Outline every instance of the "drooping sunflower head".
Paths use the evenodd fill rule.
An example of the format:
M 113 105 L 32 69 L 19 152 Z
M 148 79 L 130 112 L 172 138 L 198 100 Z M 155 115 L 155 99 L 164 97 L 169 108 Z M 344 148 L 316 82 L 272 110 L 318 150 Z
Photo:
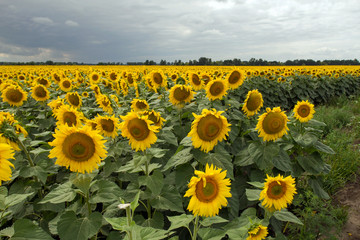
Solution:
M 148 148 L 157 141 L 157 138 L 155 132 L 158 132 L 158 127 L 152 125 L 152 121 L 148 120 L 148 116 L 135 112 L 130 112 L 125 116 L 120 116 L 124 121 L 120 124 L 120 128 L 122 132 L 122 136 L 128 138 L 130 143 L 131 147 L 137 151 L 143 151 Z
M 263 105 L 263 101 L 262 94 L 256 89 L 248 92 L 243 106 L 242 109 L 248 117 L 255 115 L 260 109 Z
M 165 76 L 162 71 L 154 71 L 150 73 L 150 76 L 151 82 L 154 86 L 156 88 L 162 87 L 166 87 L 167 83 L 167 80 Z
M 206 95 L 208 99 L 212 101 L 218 99 L 220 99 L 227 94 L 228 86 L 227 82 L 223 80 L 219 79 L 221 80 L 213 80 L 209 82 L 206 86 Z
M 170 89 L 169 94 L 169 101 L 174 105 L 178 105 L 186 103 L 190 103 L 193 98 L 193 95 L 194 93 L 191 86 L 188 86 L 177 84 Z
M 188 189 L 183 197 L 191 197 L 189 204 L 187 208 L 190 211 L 196 216 L 210 217 L 218 215 L 219 211 L 222 207 L 226 207 L 228 203 L 226 198 L 228 198 L 232 196 L 230 192 L 230 179 L 226 177 L 227 171 L 221 171 L 223 170 L 212 165 L 210 166 L 206 163 L 205 172 L 195 170 L 195 175 L 198 175 L 192 177 L 188 185 Z
M 99 86 L 94 84 L 92 86 L 91 84 L 91 89 L 94 91 L 95 95 L 96 96 L 101 95 L 101 91 Z
M 51 108 L 54 115 L 55 116 L 58 109 L 63 105 L 64 105 L 64 99 L 63 99 L 59 97 L 58 98 L 51 101 L 47 104 Z
M 270 208 L 274 207 L 277 211 L 287 207 L 287 204 L 292 204 L 293 197 L 296 192 L 295 179 L 290 176 L 285 178 L 279 174 L 277 177 L 271 177 L 267 175 L 264 186 L 264 189 L 261 191 L 259 201 L 263 200 L 261 204 L 266 208 Z
M 110 81 L 114 81 L 118 80 L 118 77 L 121 76 L 114 71 L 110 71 L 112 72 L 109 72 L 108 77 Z
M 36 84 L 40 84 L 46 87 L 47 88 L 49 88 L 51 84 L 51 81 L 49 79 L 42 77 L 38 77 L 36 80 Z
M 136 112 L 140 111 L 144 111 L 149 109 L 149 105 L 147 101 L 145 100 L 137 99 L 133 99 L 131 103 L 131 109 Z
M 254 224 L 253 227 L 252 225 L 248 231 L 248 238 L 247 236 L 246 240 L 260 240 L 265 239 L 268 234 L 268 232 L 267 227 L 260 224 Z
M 12 106 L 22 106 L 24 101 L 28 100 L 27 99 L 27 93 L 24 91 L 23 91 L 21 87 L 17 85 L 10 85 L 4 89 L 2 95 L 3 101 L 7 102 Z
M 115 138 L 118 134 L 119 124 L 119 119 L 114 116 L 102 116 L 98 115 L 94 120 L 96 123 L 96 129 L 104 136 Z
M 14 152 L 12 148 L 9 144 L 5 143 L 0 143 L 0 173 L 1 171 L 0 178 L 0 187 L 2 182 L 2 181 L 6 181 L 11 180 L 12 172 L 11 167 L 15 167 L 14 166 L 9 160 L 10 159 L 14 159 Z
M 165 119 L 161 117 L 160 113 L 155 111 L 156 110 L 152 110 L 150 111 L 145 111 L 141 114 L 147 115 L 149 120 L 152 121 L 155 126 L 159 127 L 159 129 L 162 128 L 162 127 L 164 123 Z
M 70 127 L 63 124 L 60 128 L 55 130 L 54 138 L 53 142 L 49 142 L 49 145 L 55 147 L 50 151 L 49 158 L 57 158 L 56 164 L 70 168 L 70 171 L 82 173 L 88 172 L 89 173 L 98 168 L 98 164 L 106 157 L 107 152 L 104 145 L 105 141 L 101 135 L 96 130 L 92 130 L 90 126 L 83 126 L 82 128 Z
M 301 122 L 307 122 L 312 119 L 315 112 L 314 107 L 314 105 L 308 102 L 308 100 L 304 101 L 298 102 L 297 103 L 294 108 L 293 113 L 294 111 L 294 117 L 300 121 Z
M 188 74 L 189 80 L 189 81 L 194 90 L 197 91 L 202 89 L 204 85 L 203 81 L 202 81 L 197 73 L 191 72 Z
M 274 107 L 273 109 L 267 108 L 266 110 L 267 112 L 262 114 L 258 119 L 258 122 L 256 128 L 257 129 L 259 133 L 259 137 L 262 137 L 264 141 L 274 141 L 279 138 L 280 138 L 285 134 L 287 134 L 287 130 L 290 130 L 287 126 L 287 122 L 289 121 L 286 115 L 283 111 L 281 111 L 280 107 Z
M 59 83 L 60 89 L 63 91 L 67 92 L 71 90 L 72 88 L 72 83 L 69 79 L 65 78 L 63 78 Z
M 53 72 L 52 74 L 52 78 L 56 83 L 60 83 L 61 79 L 61 74 L 57 73 L 58 72 Z
M 224 111 L 217 111 L 214 109 L 211 110 L 203 109 L 201 115 L 196 115 L 194 112 L 193 115 L 195 118 L 192 123 L 191 130 L 188 134 L 188 137 L 191 137 L 192 143 L 195 148 L 201 148 L 201 150 L 207 152 L 211 151 L 218 142 L 224 140 L 228 134 L 230 130 L 230 125 L 225 117 L 221 115 Z
M 66 95 L 66 99 L 68 103 L 72 106 L 76 108 L 80 108 L 82 104 L 82 100 L 80 96 L 77 92 L 73 92 L 73 93 L 68 92 Z
M 38 84 L 40 85 L 36 85 L 32 88 L 32 92 L 31 96 L 37 101 L 45 101 L 50 98 L 50 94 L 46 87 L 42 85 Z
M 229 73 L 226 79 L 228 83 L 229 88 L 234 89 L 235 89 L 242 85 L 246 77 L 244 71 L 240 70 L 233 70 L 233 71 Z
M 79 127 L 81 124 L 83 117 L 84 119 L 82 112 L 80 112 L 74 108 L 64 104 L 58 108 L 55 114 L 56 119 L 58 120 L 57 124 L 60 126 L 61 125 L 66 125 L 72 127 Z
M 111 105 L 111 102 L 108 96 L 101 94 L 96 96 L 96 101 L 100 108 L 104 111 L 110 114 L 114 113 L 113 112 L 113 109 Z

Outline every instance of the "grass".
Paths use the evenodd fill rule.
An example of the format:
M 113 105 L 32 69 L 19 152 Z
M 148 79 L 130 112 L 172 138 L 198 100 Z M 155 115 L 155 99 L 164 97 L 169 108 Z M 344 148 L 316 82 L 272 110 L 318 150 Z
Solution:
M 360 163 L 360 96 L 354 96 L 349 98 L 341 97 L 325 105 L 316 107 L 315 119 L 326 123 L 326 127 L 323 128 L 323 142 L 334 150 L 337 154 L 331 155 L 323 154 L 324 160 L 331 166 L 331 170 L 329 174 L 323 176 L 324 182 L 323 188 L 332 196 L 349 181 L 354 180 L 359 171 Z M 299 194 L 295 195 L 293 205 L 294 207 L 293 212 L 301 219 L 304 224 L 303 226 L 291 224 L 287 232 L 288 239 L 319 239 L 338 239 L 338 235 L 346 221 L 347 217 L 347 212 L 344 207 L 335 205 L 331 199 L 327 200 L 321 199 L 308 189 L 299 189 Z

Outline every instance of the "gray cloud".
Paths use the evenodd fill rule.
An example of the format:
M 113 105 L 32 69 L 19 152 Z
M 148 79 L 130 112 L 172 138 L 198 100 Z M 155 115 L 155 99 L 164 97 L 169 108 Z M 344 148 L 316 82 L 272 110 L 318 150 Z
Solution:
M 205 56 L 215 60 L 237 58 L 247 60 L 253 57 L 271 60 L 283 60 L 299 58 L 328 59 L 335 58 L 346 59 L 359 57 L 360 53 L 358 42 L 360 35 L 358 13 L 360 9 L 360 2 L 356 0 L 346 0 L 342 1 L 328 0 L 311 1 L 307 0 L 270 1 L 264 0 L 213 0 L 207 1 L 195 0 L 173 1 L 158 0 L 150 1 L 142 0 L 124 1 L 110 0 L 106 2 L 91 0 L 63 0 L 55 1 L 39 0 L 21 1 L 3 0 L 0 3 L 0 61 L 23 61 L 32 57 L 41 60 L 57 60 L 87 62 L 95 63 L 101 61 L 142 61 L 149 59 L 157 61 L 164 59 L 171 61 L 178 59 L 185 61 Z

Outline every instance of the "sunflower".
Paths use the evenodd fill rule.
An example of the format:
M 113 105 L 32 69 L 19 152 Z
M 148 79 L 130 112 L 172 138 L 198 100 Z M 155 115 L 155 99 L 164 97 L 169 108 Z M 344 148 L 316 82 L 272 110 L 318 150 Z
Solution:
M 37 101 L 41 101 L 41 102 L 45 101 L 50 98 L 50 94 L 46 87 L 42 85 L 38 84 L 40 85 L 36 85 L 32 88 L 32 92 L 31 96 Z
M 228 85 L 226 81 L 220 80 L 211 80 L 206 86 L 206 95 L 208 99 L 212 101 L 217 99 L 221 99 L 222 97 L 226 95 L 228 89 Z
M 230 125 L 225 117 L 221 115 L 224 111 L 217 111 L 214 109 L 210 110 L 206 109 L 203 109 L 201 115 L 196 115 L 194 112 L 193 115 L 195 118 L 191 126 L 191 130 L 188 134 L 188 137 L 192 137 L 191 138 L 194 148 L 201 148 L 201 150 L 207 152 L 211 151 L 218 142 L 224 140 L 228 134 L 230 130 Z
M 101 94 L 97 96 L 96 97 L 96 101 L 101 109 L 106 112 L 110 114 L 114 113 L 113 112 L 113 107 L 112 109 L 110 98 L 105 95 Z
M 315 113 L 314 106 L 314 105 L 308 102 L 308 100 L 300 102 L 298 101 L 294 108 L 293 112 L 295 113 L 294 116 L 297 119 L 301 122 L 307 122 L 313 118 L 313 114 Z
M 47 88 L 49 88 L 51 84 L 51 82 L 47 79 L 42 77 L 38 77 L 36 80 L 36 83 L 39 84 L 40 84 L 46 87 Z
M 191 72 L 188 74 L 189 80 L 189 81 L 195 91 L 201 90 L 203 87 L 203 83 L 199 76 L 198 75 L 198 74 Z
M 136 112 L 140 111 L 144 111 L 149 109 L 149 105 L 146 100 L 137 99 L 133 99 L 131 103 L 131 109 Z
M 68 92 L 66 95 L 66 99 L 68 103 L 72 106 L 76 108 L 80 108 L 82 104 L 82 100 L 80 96 L 77 92 L 73 92 L 73 93 Z
M 7 102 L 12 106 L 22 106 L 24 101 L 28 100 L 27 99 L 27 92 L 23 91 L 21 87 L 17 85 L 11 85 L 6 88 L 3 91 L 2 95 L 3 101 Z
M 118 134 L 119 123 L 119 119 L 114 116 L 102 116 L 98 115 L 94 120 L 96 123 L 96 129 L 104 136 L 115 138 Z
M 147 115 L 149 120 L 153 122 L 154 125 L 160 128 L 162 128 L 162 127 L 164 123 L 165 119 L 161 117 L 160 113 L 155 111 L 156 110 L 152 110 L 150 111 L 146 111 L 142 113 L 145 115 Z
M 91 85 L 90 89 L 91 88 L 94 92 L 96 97 L 97 96 L 102 94 L 99 86 L 97 85 Z
M 259 201 L 263 200 L 261 204 L 266 208 L 270 208 L 274 207 L 277 211 L 287 207 L 287 204 L 291 204 L 293 197 L 296 192 L 295 179 L 290 176 L 284 178 L 280 174 L 276 177 L 271 177 L 267 175 L 264 186 L 264 189 L 261 191 Z
M 53 73 L 52 74 L 52 78 L 56 83 L 60 83 L 61 79 L 61 74 L 60 74 L 56 72 L 55 72 Z
M 190 211 L 196 216 L 211 217 L 217 215 L 222 207 L 226 207 L 228 203 L 227 198 L 231 197 L 230 188 L 231 183 L 229 178 L 225 178 L 228 171 L 221 171 L 223 170 L 212 165 L 211 166 L 206 163 L 205 172 L 195 170 L 195 175 L 198 175 L 192 177 L 188 185 L 188 189 L 183 197 L 191 197 L 189 204 L 187 208 Z
M 81 94 L 82 97 L 87 98 L 89 95 L 89 93 L 85 91 Z
M 117 79 L 121 76 L 119 75 L 114 71 L 112 71 L 108 74 L 108 78 L 110 81 L 114 81 L 119 80 Z
M 64 100 L 62 98 L 58 97 L 58 98 L 51 101 L 47 104 L 52 110 L 53 114 L 55 115 L 58 109 L 63 105 L 64 105 Z
M 187 86 L 179 84 L 175 84 L 169 91 L 169 101 L 174 105 L 181 105 L 185 103 L 189 103 L 193 98 L 193 95 L 194 93 L 191 86 Z
M 101 135 L 96 130 L 92 130 L 90 126 L 83 126 L 82 128 L 70 127 L 63 124 L 60 128 L 55 130 L 54 139 L 49 145 L 55 147 L 50 151 L 49 158 L 57 158 L 55 163 L 70 169 L 70 171 L 83 173 L 87 172 L 89 173 L 98 168 L 98 164 L 106 157 L 107 152 L 104 145 L 105 141 Z
M 263 105 L 263 101 L 262 94 L 256 89 L 248 92 L 243 106 L 242 109 L 248 117 L 255 115 L 260 109 Z
M 136 112 L 130 112 L 125 116 L 119 116 L 125 121 L 120 124 L 120 128 L 122 132 L 122 136 L 128 138 L 130 143 L 131 147 L 137 151 L 143 151 L 157 141 L 157 138 L 155 132 L 158 132 L 158 127 L 151 125 L 153 121 L 150 121 L 146 115 L 142 115 Z
M 65 78 L 63 80 L 62 78 L 60 82 L 59 83 L 60 89 L 66 92 L 69 92 L 72 88 L 72 83 L 69 79 Z
M 83 119 L 83 115 L 82 112 L 77 111 L 76 109 L 70 106 L 63 104 L 65 105 L 60 106 L 56 112 L 55 116 L 58 121 L 57 124 L 60 125 L 66 125 L 72 127 L 79 127 L 81 124 L 81 120 Z
M 166 87 L 167 85 L 167 81 L 165 75 L 160 71 L 154 71 L 150 73 L 150 76 L 151 82 L 154 86 L 156 88 L 162 87 Z
M 246 240 L 260 240 L 265 239 L 268 234 L 268 232 L 267 227 L 260 224 L 254 224 L 248 231 L 248 238 L 247 236 Z
M 290 130 L 287 126 L 287 122 L 289 121 L 287 117 L 283 111 L 281 111 L 280 107 L 274 107 L 273 109 L 267 108 L 265 113 L 260 116 L 259 115 L 258 122 L 256 127 L 257 131 L 258 129 L 259 137 L 262 137 L 264 141 L 270 141 L 270 140 L 274 141 L 279 138 L 280 138 L 285 134 L 287 134 L 287 130 Z
M 2 181 L 6 181 L 11 180 L 12 173 L 11 168 L 11 167 L 15 167 L 14 166 L 10 161 L 7 160 L 12 159 L 14 159 L 14 153 L 12 147 L 8 144 L 4 143 L 0 143 L 0 186 L 1 186 Z
M 93 84 L 95 84 L 99 82 L 101 78 L 100 76 L 101 75 L 96 72 L 92 72 L 89 76 L 90 82 Z
M 226 80 L 228 83 L 229 88 L 234 89 L 235 89 L 242 85 L 244 81 L 245 77 L 246 77 L 244 72 L 240 70 L 233 70 L 228 76 L 226 79 Z
M 0 135 L 0 143 L 5 143 L 11 146 L 13 150 L 14 149 L 16 151 L 21 151 L 21 150 L 16 142 L 13 141 L 5 137 L 1 134 Z

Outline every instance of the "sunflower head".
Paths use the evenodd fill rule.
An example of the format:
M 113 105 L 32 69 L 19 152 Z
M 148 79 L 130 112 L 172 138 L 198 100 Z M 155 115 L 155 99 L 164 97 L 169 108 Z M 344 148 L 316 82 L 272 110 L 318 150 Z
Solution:
M 301 122 L 307 122 L 312 119 L 315 112 L 314 107 L 314 105 L 308 102 L 308 100 L 304 101 L 298 102 L 297 103 L 294 108 L 293 113 L 294 111 L 294 117 L 300 121 Z
M 63 80 L 62 78 L 60 82 L 59 83 L 60 89 L 66 92 L 70 91 L 72 88 L 72 83 L 69 79 L 65 78 Z
M 234 89 L 235 89 L 242 85 L 244 81 L 245 77 L 245 73 L 243 71 L 239 70 L 234 70 L 228 75 L 227 80 L 229 88 Z
M 139 111 L 144 111 L 149 109 L 149 105 L 147 101 L 145 100 L 137 99 L 133 99 L 131 103 L 131 109 L 136 112 Z
M 120 128 L 122 132 L 122 136 L 128 138 L 130 143 L 131 147 L 137 151 L 143 151 L 157 141 L 157 138 L 154 132 L 158 132 L 158 127 L 152 125 L 152 121 L 148 120 L 148 116 L 135 112 L 130 112 L 125 116 L 120 116 L 124 121 L 120 124 Z
M 12 106 L 22 106 L 24 101 L 28 100 L 27 99 L 27 93 L 24 91 L 23 91 L 21 87 L 17 85 L 10 85 L 4 89 L 2 95 L 3 101 L 7 102 Z
M 191 102 L 191 101 L 193 98 L 193 94 L 192 87 L 178 84 L 177 84 L 170 89 L 169 94 L 169 101 L 174 105 L 178 105 Z
M 99 73 L 95 72 L 92 72 L 89 76 L 90 82 L 95 84 L 99 82 L 100 82 L 101 77 Z
M 193 72 L 188 73 L 189 81 L 194 90 L 198 91 L 199 89 L 200 91 L 203 87 L 203 83 L 204 84 L 203 82 L 200 78 L 198 74 Z
M 118 74 L 116 72 L 112 71 L 108 74 L 108 76 L 109 80 L 114 81 L 116 81 L 118 78 Z
M 190 211 L 196 216 L 211 217 L 217 215 L 222 207 L 226 207 L 228 203 L 226 198 L 231 197 L 230 188 L 230 179 L 226 178 L 226 170 L 224 171 L 220 168 L 214 167 L 216 166 L 206 164 L 205 172 L 195 170 L 195 175 L 198 175 L 192 177 L 188 185 L 188 189 L 183 197 L 191 197 L 189 204 L 187 208 Z
M 289 121 L 287 117 L 283 111 L 281 111 L 280 107 L 274 107 L 273 109 L 267 108 L 266 110 L 267 112 L 263 114 L 258 118 L 258 122 L 256 128 L 257 129 L 259 133 L 259 137 L 262 137 L 264 141 L 274 141 L 279 138 L 280 138 L 285 134 L 287 134 L 287 130 L 289 130 L 287 126 L 287 122 Z
M 9 144 L 0 142 L 0 173 L 1 171 L 0 178 L 0 187 L 2 182 L 2 181 L 6 181 L 11 180 L 12 173 L 11 166 L 13 169 L 14 165 L 8 160 L 13 159 L 14 159 L 14 153 L 13 149 Z
M 211 80 L 206 86 L 206 95 L 208 99 L 212 101 L 218 99 L 222 99 L 222 97 L 226 95 L 228 89 L 228 85 L 226 81 L 220 80 Z
M 254 224 L 253 227 L 252 225 L 248 231 L 248 236 L 246 240 L 260 240 L 265 239 L 268 234 L 268 232 L 267 227 L 260 224 Z
M 82 100 L 80 96 L 77 92 L 73 92 L 73 93 L 68 92 L 66 95 L 66 99 L 70 105 L 76 108 L 80 108 L 82 104 Z
M 114 115 L 109 117 L 107 116 L 102 116 L 98 115 L 94 120 L 94 121 L 96 124 L 96 129 L 104 136 L 115 138 L 118 134 L 119 123 L 119 119 L 114 116 Z
M 287 207 L 287 204 L 291 204 L 293 197 L 296 192 L 295 179 L 290 176 L 285 178 L 279 174 L 277 177 L 271 177 L 267 175 L 267 179 L 265 180 L 264 189 L 261 191 L 259 200 L 263 200 L 261 204 L 266 208 L 270 208 L 274 207 L 277 211 Z
M 64 104 L 58 108 L 55 114 L 56 119 L 58 120 L 57 124 L 60 125 L 66 125 L 72 127 L 79 127 L 81 124 L 82 119 L 84 118 L 82 112 L 80 112 L 74 108 Z
M 263 101 L 262 94 L 256 89 L 257 90 L 252 90 L 248 92 L 243 106 L 242 109 L 248 117 L 255 115 L 260 109 L 263 105 Z
M 46 88 L 50 87 L 51 83 L 48 79 L 43 77 L 40 77 L 36 79 L 36 83 L 39 84 L 40 84 L 46 87 Z
M 50 151 L 49 158 L 57 158 L 56 164 L 70 168 L 70 171 L 83 173 L 87 172 L 89 173 L 98 168 L 98 164 L 106 157 L 107 152 L 104 145 L 105 141 L 101 135 L 96 131 L 92 130 L 90 126 L 83 126 L 82 128 L 70 127 L 63 124 L 60 128 L 55 130 L 54 139 L 49 145 L 55 147 Z
M 155 88 L 164 87 L 168 84 L 167 83 L 165 75 L 164 76 L 163 72 L 159 71 L 154 71 L 150 73 L 150 76 L 151 82 L 154 86 Z
M 32 88 L 32 92 L 31 96 L 37 101 L 45 101 L 50 98 L 50 94 L 46 87 L 42 85 L 38 84 L 40 85 L 36 85 Z
M 104 109 L 102 110 L 108 113 L 111 114 L 113 113 L 113 109 L 111 105 L 111 102 L 108 96 L 101 94 L 96 96 L 96 101 L 101 109 Z
M 195 118 L 192 123 L 191 130 L 188 134 L 188 137 L 192 137 L 191 138 L 194 148 L 201 148 L 201 150 L 207 152 L 211 151 L 218 142 L 224 140 L 228 134 L 230 130 L 230 125 L 225 117 L 221 115 L 224 111 L 217 111 L 214 109 L 210 110 L 204 109 L 203 110 L 201 115 L 192 114 Z
M 145 111 L 141 114 L 147 115 L 149 120 L 152 121 L 155 126 L 161 128 L 166 120 L 165 119 L 161 117 L 160 113 L 155 111 L 156 110 L 153 110 L 149 111 Z

